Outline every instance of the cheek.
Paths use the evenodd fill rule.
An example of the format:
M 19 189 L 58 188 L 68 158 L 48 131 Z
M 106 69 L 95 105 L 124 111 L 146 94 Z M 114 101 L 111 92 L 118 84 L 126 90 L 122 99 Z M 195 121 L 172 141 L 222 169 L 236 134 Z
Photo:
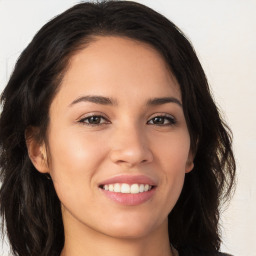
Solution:
M 101 156 L 104 150 L 102 143 L 102 139 L 98 136 L 91 136 L 89 133 L 87 134 L 81 130 L 74 130 L 71 129 L 67 130 L 61 130 L 57 132 L 51 132 L 55 135 L 51 136 L 49 141 L 51 141 L 50 146 L 50 151 L 52 158 L 52 166 L 62 166 L 66 167 L 67 165 L 71 167 L 70 172 L 73 168 L 75 171 L 77 166 L 83 169 L 88 167 L 87 166 L 96 161 L 96 159 L 100 160 L 100 156 Z M 80 168 L 77 169 L 79 173 Z
M 85 211 L 87 205 L 95 205 L 94 201 L 95 183 L 93 178 L 99 167 L 102 164 L 106 150 L 102 147 L 98 147 L 102 144 L 102 139 L 97 136 L 92 136 L 79 129 L 75 131 L 62 129 L 57 132 L 52 132 L 53 136 L 49 136 L 50 143 L 49 147 L 51 158 L 50 171 L 56 192 L 64 208 L 77 213 Z
M 55 133 L 52 126 L 52 132 L 50 133 L 55 135 L 49 137 L 50 144 L 49 149 L 51 157 L 50 166 L 50 171 L 57 193 L 61 191 L 73 191 L 79 195 L 84 190 L 92 186 L 92 178 L 97 169 L 100 165 L 104 158 L 105 151 L 104 147 L 98 147 L 102 144 L 102 140 L 97 136 L 90 136 L 79 129 L 75 131 L 71 129 L 68 130 L 62 129 Z
M 173 207 L 177 200 L 181 192 L 184 182 L 190 147 L 190 139 L 188 133 L 182 133 L 178 136 L 177 135 L 173 136 L 169 135 L 169 138 L 164 138 L 160 139 L 155 147 L 155 155 L 157 156 L 157 160 L 156 164 L 160 166 L 160 170 L 163 175 L 162 184 L 164 189 L 162 191 L 163 196 L 168 200 L 172 198 L 168 207 L 168 211 Z
M 188 161 L 190 149 L 190 138 L 188 132 L 184 131 L 183 132 L 172 134 L 171 133 L 166 135 L 167 136 L 159 137 L 158 140 L 153 144 L 155 145 L 151 147 L 154 149 L 154 154 L 163 167 L 163 170 L 168 173 L 170 172 L 181 171 L 185 171 L 186 166 Z

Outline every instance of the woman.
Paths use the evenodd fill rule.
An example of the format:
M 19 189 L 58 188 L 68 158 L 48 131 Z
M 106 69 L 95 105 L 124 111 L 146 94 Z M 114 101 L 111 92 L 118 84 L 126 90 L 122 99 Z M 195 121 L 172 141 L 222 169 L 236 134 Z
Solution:
M 163 16 L 138 3 L 122 1 L 108 1 L 100 3 L 83 3 L 75 6 L 52 20 L 41 29 L 21 55 L 1 98 L 3 108 L 0 120 L 0 140 L 1 152 L 0 161 L 2 185 L 0 194 L 1 213 L 5 220 L 8 235 L 14 255 L 59 255 L 63 256 L 84 255 L 164 255 L 224 255 L 219 252 L 221 240 L 218 226 L 220 201 L 228 198 L 233 187 L 235 164 L 231 146 L 230 131 L 221 118 L 211 96 L 205 75 L 192 47 L 180 30 Z

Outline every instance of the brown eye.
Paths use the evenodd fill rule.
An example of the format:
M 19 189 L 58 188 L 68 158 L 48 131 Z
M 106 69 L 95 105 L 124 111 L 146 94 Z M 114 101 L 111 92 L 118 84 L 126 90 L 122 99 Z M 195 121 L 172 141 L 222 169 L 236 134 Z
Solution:
M 169 116 L 156 116 L 152 118 L 152 119 L 147 122 L 147 124 L 154 125 L 163 126 L 174 125 L 176 122 L 174 118 L 174 117 L 167 115 Z
M 87 117 L 81 119 L 80 121 L 79 119 L 79 122 L 87 125 L 100 125 L 104 124 L 109 123 L 103 116 L 95 115 Z
M 93 124 L 97 124 L 101 123 L 101 117 L 97 116 L 93 116 L 88 118 L 88 123 Z
M 156 117 L 152 119 L 152 122 L 155 124 L 159 125 L 160 124 L 164 124 L 165 120 L 165 118 L 161 117 Z

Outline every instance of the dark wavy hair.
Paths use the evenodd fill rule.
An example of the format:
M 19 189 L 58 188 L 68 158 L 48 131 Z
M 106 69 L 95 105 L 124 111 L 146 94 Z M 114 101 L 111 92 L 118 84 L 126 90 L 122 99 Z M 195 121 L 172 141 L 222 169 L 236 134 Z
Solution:
M 138 3 L 127 1 L 107 1 L 98 3 L 81 3 L 76 5 L 53 19 L 41 28 L 19 58 L 8 83 L 1 96 L 2 111 L 0 119 L 0 175 L 2 183 L 0 194 L 0 211 L 5 223 L 7 233 L 13 253 L 20 256 L 59 256 L 64 244 L 64 232 L 59 199 L 56 194 L 52 181 L 36 170 L 29 158 L 26 145 L 25 132 L 28 127 L 38 127 L 39 131 L 37 135 L 38 141 L 45 141 L 49 117 L 49 107 L 60 86 L 63 75 L 68 67 L 70 57 L 77 51 L 85 47 L 93 41 L 94 36 L 116 36 L 125 37 L 144 42 L 154 47 L 163 57 L 179 83 L 182 96 L 183 108 L 191 140 L 191 147 L 195 155 L 194 164 L 194 170 L 186 175 L 183 190 L 176 205 L 169 215 L 169 234 L 170 242 L 179 250 L 187 248 L 201 249 L 205 251 L 218 251 L 221 243 L 219 225 L 219 217 L 221 202 L 230 198 L 235 178 L 235 163 L 231 145 L 231 132 L 220 116 L 219 112 L 211 96 L 206 77 L 193 48 L 182 32 L 170 21 L 160 14 L 145 6 Z

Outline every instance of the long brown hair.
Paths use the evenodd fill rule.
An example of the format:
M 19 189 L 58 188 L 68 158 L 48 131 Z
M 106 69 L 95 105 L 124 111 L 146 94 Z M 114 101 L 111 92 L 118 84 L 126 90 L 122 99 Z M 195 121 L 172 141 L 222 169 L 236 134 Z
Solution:
M 59 200 L 54 189 L 52 181 L 48 179 L 42 174 L 36 171 L 29 158 L 25 140 L 25 131 L 29 126 L 39 127 L 38 140 L 45 140 L 48 123 L 49 107 L 61 81 L 62 76 L 70 58 L 78 48 L 84 47 L 91 42 L 93 35 L 114 35 L 127 37 L 145 42 L 155 48 L 163 57 L 179 83 L 182 94 L 183 108 L 191 139 L 191 147 L 195 154 L 194 170 L 186 175 L 184 187 L 176 205 L 169 215 L 169 235 L 171 243 L 178 249 L 187 248 L 202 249 L 206 251 L 218 250 L 221 242 L 219 227 L 219 208 L 221 200 L 228 199 L 234 183 L 235 169 L 235 163 L 231 145 L 231 132 L 220 116 L 217 108 L 211 96 L 209 87 L 203 70 L 193 48 L 182 32 L 170 21 L 163 16 L 149 8 L 140 4 L 128 1 L 108 1 L 97 3 L 82 3 L 75 6 L 53 19 L 42 28 L 23 52 L 18 60 L 13 73 L 1 97 L 2 111 L 0 119 L 0 163 L 2 187 L 0 193 L 0 210 L 5 222 L 8 236 L 13 252 L 17 255 L 22 256 L 59 255 L 64 244 L 64 233 Z

